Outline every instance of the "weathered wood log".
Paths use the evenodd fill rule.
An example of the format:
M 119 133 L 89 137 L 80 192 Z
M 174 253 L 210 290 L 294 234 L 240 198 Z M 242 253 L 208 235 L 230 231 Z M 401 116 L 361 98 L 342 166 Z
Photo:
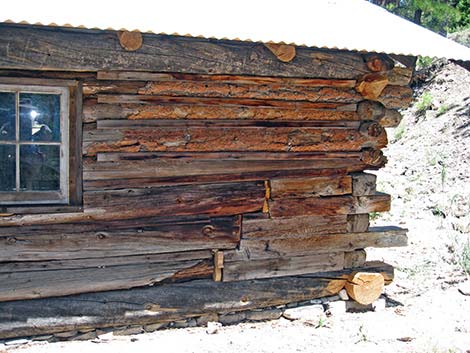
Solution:
M 229 41 L 150 34 L 143 34 L 143 45 L 137 52 L 128 52 L 121 47 L 115 31 L 99 31 L 64 28 L 36 27 L 7 24 L 2 24 L 0 30 L 0 66 L 11 69 L 95 71 L 106 70 L 180 72 L 211 74 L 238 74 L 272 76 L 331 78 L 339 79 L 354 78 L 369 71 L 360 54 L 351 52 L 314 49 L 300 47 L 296 48 L 296 59 L 287 65 L 279 61 L 264 45 L 237 41 Z M 27 43 L 34 46 L 35 50 L 28 50 Z M 183 53 L 192 52 L 190 56 Z
M 260 239 L 291 238 L 304 237 L 313 234 L 330 234 L 345 233 L 347 229 L 346 215 L 338 215 L 336 216 L 304 216 L 287 218 L 265 219 L 248 219 L 244 218 L 242 224 L 242 238 L 247 239 Z
M 8 301 L 50 297 L 92 292 L 98 292 L 110 290 L 127 289 L 135 287 L 153 285 L 164 280 L 169 280 L 178 273 L 180 280 L 183 270 L 195 267 L 208 261 L 195 260 L 176 262 L 175 261 L 153 262 L 152 255 L 132 256 L 122 258 L 119 265 L 114 264 L 108 265 L 106 258 L 101 258 L 100 261 L 96 261 L 94 266 L 84 266 L 83 262 L 77 266 L 78 261 L 61 261 L 63 269 L 50 269 L 39 271 L 23 271 L 16 269 L 12 272 L 5 273 L 0 264 L 0 280 L 2 284 L 0 288 L 0 301 Z M 35 266 L 43 265 L 47 266 L 48 262 L 41 262 Z M 53 265 L 58 266 L 57 262 Z
M 365 147 L 381 148 L 387 145 L 387 137 L 384 131 L 378 136 L 364 135 L 353 129 L 337 128 L 268 128 L 254 127 L 232 128 L 227 127 L 219 128 L 214 127 L 202 128 L 169 128 L 163 127 L 161 128 L 135 128 L 108 130 L 85 131 L 83 148 L 85 154 L 92 156 L 100 152 L 137 152 L 142 151 L 205 152 L 217 150 L 222 152 L 251 151 L 305 152 L 324 151 L 359 151 Z
M 359 232 L 357 233 L 366 232 L 369 228 L 369 215 L 370 214 L 367 213 L 363 214 L 351 214 L 347 216 L 347 231 L 350 232 L 354 233 Z
M 321 161 L 331 159 L 336 159 L 334 163 L 344 160 L 362 160 L 364 156 L 370 154 L 370 151 L 356 152 L 350 152 L 332 151 L 330 152 L 288 152 L 284 153 L 280 152 L 208 152 L 201 153 L 181 152 L 174 153 L 170 152 L 149 152 L 127 153 L 101 153 L 97 155 L 97 162 L 122 162 L 145 161 L 174 159 L 199 160 L 239 160 L 248 161 L 253 160 L 257 161 L 286 160 L 300 160 Z M 320 168 L 329 168 L 326 165 Z
M 1 247 L 0 252 L 0 262 L 18 261 L 63 260 L 95 258 L 98 263 L 105 257 L 127 256 L 147 254 L 169 253 L 205 249 L 232 249 L 237 246 L 240 238 L 240 220 L 239 216 L 208 219 L 204 218 L 194 220 L 174 219 L 164 220 L 170 223 L 157 223 L 163 221 L 155 218 L 105 222 L 84 222 L 80 223 L 1 227 L 0 238 Z
M 345 252 L 344 255 L 344 268 L 348 268 L 361 267 L 365 264 L 367 255 L 365 250 L 363 249 L 360 249 L 349 252 Z
M 407 86 L 410 84 L 413 72 L 413 69 L 411 68 L 396 66 L 391 70 L 385 73 L 388 78 L 389 82 L 390 85 Z
M 263 85 L 233 82 L 222 82 L 213 80 L 211 81 L 166 81 L 150 82 L 140 88 L 137 92 L 139 96 L 126 95 L 112 101 L 104 100 L 104 96 L 98 95 L 98 102 L 103 103 L 141 103 L 151 99 L 151 95 L 162 96 L 197 97 L 228 98 L 265 99 L 273 100 L 271 99 L 298 101 L 325 102 L 357 103 L 363 99 L 357 92 L 350 88 L 335 87 L 335 81 L 331 81 L 332 87 L 317 87 L 303 86 L 283 85 L 282 82 L 274 85 L 268 84 Z M 108 91 L 105 93 L 112 93 Z
M 255 84 L 259 85 L 288 86 L 323 87 L 331 87 L 352 88 L 356 85 L 356 80 L 347 80 L 337 79 L 333 80 L 323 79 L 316 79 L 276 77 L 256 76 L 219 75 L 208 75 L 179 73 L 159 73 L 153 72 L 127 71 L 98 71 L 97 76 L 98 80 L 106 80 L 110 81 L 114 80 L 123 81 L 155 81 L 159 82 L 172 81 L 190 81 L 209 82 L 213 81 L 217 82 L 241 84 Z
M 346 281 L 345 287 L 349 296 L 353 299 L 360 304 L 365 305 L 371 304 L 379 298 L 383 290 L 384 284 L 384 277 L 379 273 L 355 272 L 350 275 L 347 282 Z
M 317 272 L 322 272 L 333 271 L 343 269 L 344 265 L 344 253 L 331 253 L 329 254 L 317 254 L 302 256 L 296 256 L 280 258 L 256 260 L 251 261 L 227 262 L 224 266 L 224 274 L 223 281 L 226 282 L 243 280 L 289 276 Z
M 413 93 L 412 89 L 406 86 L 394 86 L 390 85 L 385 87 L 381 94 L 377 99 L 377 101 L 383 104 L 386 108 L 391 109 L 403 109 L 407 108 L 412 103 Z
M 361 120 L 356 112 L 356 104 L 352 104 L 338 105 L 334 103 L 328 103 L 327 106 L 335 106 L 335 109 L 311 108 L 298 107 L 295 102 L 284 102 L 282 107 L 235 105 L 220 105 L 171 104 L 155 104 L 151 105 L 147 104 L 97 104 L 95 99 L 88 99 L 84 101 L 83 112 L 84 122 L 88 123 L 106 119 L 128 119 L 132 120 L 155 119 L 180 119 L 203 120 L 217 119 L 234 120 L 277 120 L 281 121 L 334 120 Z M 313 106 L 324 106 L 324 102 L 323 104 Z
M 394 66 L 393 60 L 392 60 L 386 55 L 381 54 L 377 54 L 373 53 L 375 54 L 366 54 L 365 56 L 366 60 L 366 64 L 369 69 L 374 72 L 377 72 L 389 70 L 393 68 Z
M 211 280 L 201 280 L 184 283 L 168 284 L 136 289 L 85 294 L 66 297 L 6 302 L 0 303 L 0 338 L 19 337 L 74 330 L 82 330 L 127 325 L 139 325 L 179 320 L 210 313 L 226 313 L 230 311 L 240 311 L 279 305 L 322 297 L 336 294 L 344 287 L 345 279 L 330 279 L 327 274 L 324 278 L 290 277 L 232 282 L 215 282 Z
M 86 208 L 85 212 L 54 214 L 27 215 L 20 217 L 8 217 L 0 218 L 0 227 L 5 226 L 84 222 L 93 221 L 108 221 L 150 217 L 160 217 L 165 218 L 178 216 L 203 215 L 217 216 L 232 215 L 261 211 L 265 198 L 265 188 L 263 182 L 244 182 L 236 183 L 186 185 L 143 189 L 130 189 L 126 190 L 86 192 L 84 198 Z
M 351 102 L 323 101 L 316 101 L 310 102 L 305 100 L 295 101 L 286 101 L 275 99 L 225 98 L 211 97 L 197 97 L 191 96 L 185 97 L 160 95 L 162 96 L 144 94 L 136 95 L 120 95 L 102 94 L 97 97 L 99 104 L 128 104 L 167 105 L 172 104 L 213 106 L 228 105 L 255 107 L 273 107 L 286 108 L 309 109 L 341 109 L 341 107 L 354 107 L 350 104 L 363 100 L 359 95 L 355 95 L 351 92 L 355 97 Z M 389 95 L 392 99 L 394 91 L 390 91 Z M 333 90 L 332 88 L 324 88 L 326 89 Z M 336 95 L 332 94 L 333 98 Z
M 276 179 L 270 179 L 271 194 L 270 196 L 273 200 L 278 199 L 293 198 L 319 196 L 326 196 L 350 194 L 352 193 L 352 182 L 350 176 L 328 176 L 330 177 L 308 178 Z
M 401 114 L 397 111 L 392 109 L 388 109 L 384 107 L 381 103 L 367 100 L 358 104 L 358 108 L 357 112 L 361 119 L 368 120 L 374 120 L 378 122 L 382 127 L 396 127 L 400 122 L 402 118 Z
M 390 208 L 390 196 L 386 194 L 378 193 L 374 195 L 356 197 L 350 196 L 336 196 L 316 198 L 315 197 L 278 200 L 269 200 L 269 210 L 271 217 L 287 217 L 305 215 L 327 215 L 350 214 L 354 214 L 374 212 L 387 212 Z
M 111 212 L 125 211 L 129 209 L 140 210 L 143 214 L 148 213 L 154 216 L 208 214 L 223 212 L 227 214 L 237 214 L 245 212 L 252 212 L 261 209 L 264 199 L 264 184 L 259 182 L 242 182 L 238 183 L 212 184 L 202 184 L 190 186 L 159 187 L 155 188 L 131 189 L 84 192 L 84 207 L 97 208 Z
M 406 229 L 402 229 L 397 227 L 373 227 L 369 232 L 361 233 L 353 233 L 331 234 L 327 236 L 319 234 L 314 234 L 301 237 L 278 239 L 280 238 L 264 239 L 241 239 L 239 250 L 225 251 L 225 263 L 237 261 L 256 260 L 275 258 L 280 258 L 294 256 L 303 256 L 321 253 L 325 253 L 351 251 L 368 247 L 384 247 L 407 246 Z
M 361 196 L 372 195 L 376 194 L 376 181 L 377 177 L 375 174 L 365 173 L 351 173 L 352 181 L 352 196 Z
M 382 151 L 378 149 L 364 149 L 361 156 L 361 160 L 366 164 L 377 169 L 381 168 L 382 167 L 387 163 L 387 159 L 384 155 Z
M 368 74 L 362 77 L 358 82 L 356 86 L 356 91 L 362 95 L 366 99 L 376 100 L 382 93 L 384 89 L 389 83 L 388 77 L 380 73 L 371 73 L 373 74 Z

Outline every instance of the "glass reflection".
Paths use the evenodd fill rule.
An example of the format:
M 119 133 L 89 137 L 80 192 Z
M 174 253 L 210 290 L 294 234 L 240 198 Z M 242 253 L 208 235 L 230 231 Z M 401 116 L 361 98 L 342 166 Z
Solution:
M 60 142 L 60 95 L 55 94 L 20 93 L 20 141 L 49 142 Z
M 16 114 L 15 101 L 15 93 L 0 92 L 0 141 L 8 141 L 15 140 L 15 131 L 16 126 L 15 119 Z
M 20 186 L 23 191 L 33 190 L 34 191 L 55 191 L 60 190 L 60 146 L 38 145 L 22 145 L 20 148 Z
M 15 191 L 16 187 L 16 149 L 14 145 L 0 145 L 0 191 Z

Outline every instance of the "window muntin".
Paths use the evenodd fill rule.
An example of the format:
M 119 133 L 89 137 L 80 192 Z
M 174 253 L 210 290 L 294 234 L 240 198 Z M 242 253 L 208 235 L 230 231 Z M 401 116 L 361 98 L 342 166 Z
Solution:
M 69 140 L 68 131 L 69 127 L 68 116 L 69 92 L 67 87 L 10 85 L 0 85 L 0 204 L 43 204 L 68 203 L 68 182 L 69 178 L 68 147 Z

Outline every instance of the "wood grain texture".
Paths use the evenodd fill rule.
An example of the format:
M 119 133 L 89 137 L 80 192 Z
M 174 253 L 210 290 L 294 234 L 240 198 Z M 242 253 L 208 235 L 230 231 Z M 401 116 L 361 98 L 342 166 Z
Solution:
M 330 177 L 308 178 L 274 179 L 270 179 L 271 195 L 271 199 L 275 200 L 278 199 L 308 197 L 314 197 L 350 194 L 352 193 L 352 181 L 350 176 L 328 176 Z
M 367 255 L 365 250 L 363 249 L 353 250 L 355 251 L 345 252 L 344 255 L 344 268 L 348 268 L 361 267 L 365 264 Z
M 354 88 L 356 80 L 327 79 L 309 78 L 290 78 L 275 76 L 277 77 L 257 76 L 225 75 L 215 75 L 189 74 L 181 72 L 171 73 L 145 72 L 133 71 L 99 71 L 97 74 L 97 80 L 114 81 L 112 80 L 123 81 L 149 81 L 164 82 L 169 81 L 212 82 L 216 82 L 238 84 L 255 84 L 259 85 L 286 86 L 326 87 Z
M 240 261 L 279 258 L 294 256 L 300 256 L 324 253 L 351 251 L 368 247 L 386 247 L 407 246 L 406 229 L 402 229 L 397 227 L 373 227 L 369 232 L 361 233 L 348 233 L 324 235 L 320 234 L 314 234 L 303 237 L 289 238 L 281 239 L 277 238 L 267 239 L 241 239 L 239 250 L 226 251 L 225 256 L 226 263 L 234 261 Z
M 269 210 L 271 217 L 287 217 L 305 215 L 326 215 L 353 214 L 376 212 L 387 212 L 390 208 L 390 196 L 385 194 L 378 193 L 374 195 L 356 197 L 350 196 L 342 196 L 297 198 L 278 200 L 269 200 Z
M 138 325 L 179 320 L 211 313 L 223 313 L 260 308 L 307 300 L 336 294 L 344 285 L 345 279 L 328 279 L 327 274 L 325 278 L 289 277 L 233 282 L 214 282 L 210 280 L 201 280 L 183 283 L 160 285 L 152 287 L 69 296 L 66 301 L 62 298 L 51 298 L 28 301 L 16 301 L 0 303 L 0 338 L 27 336 L 74 330 L 83 330 L 99 327 L 109 327 L 127 325 Z
M 363 214 L 351 214 L 347 216 L 347 231 L 353 233 L 362 232 L 366 232 L 369 228 L 369 213 L 365 213 Z
M 91 221 L 78 223 L 2 227 L 0 242 L 3 246 L 0 250 L 0 262 L 15 261 L 64 260 L 95 258 L 99 263 L 103 258 L 149 254 L 172 253 L 176 252 L 218 248 L 223 249 L 235 248 L 238 244 L 240 237 L 240 220 L 238 216 L 233 217 L 189 219 L 184 218 L 163 220 L 156 218 L 140 218 L 133 220 L 129 220 L 105 222 L 95 222 Z
M 27 299 L 44 298 L 54 296 L 63 296 L 91 292 L 100 292 L 110 290 L 127 289 L 142 286 L 151 286 L 164 280 L 171 280 L 178 272 L 180 277 L 183 270 L 193 268 L 204 262 L 200 260 L 181 261 L 181 262 L 170 261 L 153 263 L 151 256 L 144 256 L 143 261 L 134 257 L 125 258 L 130 263 L 108 266 L 106 257 L 93 267 L 84 267 L 74 268 L 65 261 L 63 262 L 67 269 L 59 269 L 29 272 L 25 271 L 16 271 L 12 273 L 0 273 L 0 279 L 2 283 L 0 290 L 0 301 L 22 300 Z M 131 262 L 136 259 L 136 263 Z
M 286 276 L 290 276 L 309 273 L 333 271 L 342 269 L 344 265 L 344 253 L 333 253 L 329 254 L 318 254 L 303 256 L 297 256 L 269 259 L 225 263 L 223 281 L 225 282 L 264 278 L 270 278 Z
M 156 152 L 160 151 L 179 152 L 208 152 L 216 150 L 222 152 L 259 151 L 276 152 L 350 151 L 358 151 L 367 147 L 380 148 L 385 147 L 388 141 L 384 130 L 379 136 L 366 136 L 353 129 L 335 128 L 267 128 L 254 127 L 234 128 L 225 127 L 221 128 L 210 127 L 206 128 L 189 127 L 185 128 L 139 128 L 117 129 L 112 131 L 100 130 L 84 132 L 84 153 L 91 156 L 104 152 L 136 152 L 143 151 Z
M 85 212 L 53 214 L 26 215 L 22 217 L 6 217 L 0 218 L 0 227 L 8 226 L 46 224 L 83 222 L 88 221 L 108 221 L 152 217 L 169 218 L 167 217 L 202 215 L 214 216 L 235 215 L 245 213 L 261 211 L 265 198 L 264 182 L 242 182 L 238 183 L 204 184 L 140 189 L 129 189 L 109 191 L 86 192 L 84 196 Z
M 339 215 L 335 216 L 304 216 L 284 218 L 268 219 L 243 219 L 242 226 L 242 239 L 256 239 L 295 238 L 301 238 L 313 234 L 323 234 L 323 235 L 339 233 L 345 233 L 347 228 L 346 215 Z
M 157 119 L 226 120 L 254 120 L 297 121 L 320 120 L 360 120 L 356 110 L 356 104 L 316 103 L 308 108 L 299 106 L 293 102 L 283 102 L 283 106 L 251 106 L 233 102 L 229 105 L 212 104 L 207 100 L 202 104 L 140 104 L 131 103 L 119 104 L 98 104 L 95 99 L 86 99 L 84 103 L 83 114 L 84 121 L 88 123 L 108 119 L 128 119 L 132 120 Z M 320 108 L 325 106 L 331 108 Z
M 151 34 L 143 34 L 143 45 L 138 51 L 128 52 L 121 47 L 115 32 L 86 30 L 63 28 L 52 28 L 2 24 L 0 31 L 0 67 L 12 69 L 94 71 L 106 70 L 180 72 L 211 74 L 239 74 L 269 76 L 332 78 L 337 79 L 354 78 L 369 71 L 365 64 L 361 55 L 357 53 L 301 48 L 296 48 L 296 59 L 287 64 L 280 61 L 262 44 L 233 41 L 203 39 Z M 32 46 L 36 50 L 27 50 Z

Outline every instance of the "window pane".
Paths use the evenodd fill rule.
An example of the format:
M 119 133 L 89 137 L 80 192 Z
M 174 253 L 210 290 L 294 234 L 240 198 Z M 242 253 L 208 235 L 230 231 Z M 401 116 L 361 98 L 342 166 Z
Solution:
M 15 93 L 0 92 L 0 141 L 11 140 L 15 140 L 15 126 L 16 128 L 15 119 L 16 112 L 15 103 Z
M 15 145 L 0 145 L 0 191 L 15 191 L 16 185 L 16 172 Z
M 20 141 L 49 141 L 60 142 L 60 95 L 56 94 L 46 94 L 20 93 Z
M 60 146 L 36 145 L 22 145 L 20 148 L 20 186 L 22 191 L 47 191 L 45 190 L 56 191 L 60 190 Z

